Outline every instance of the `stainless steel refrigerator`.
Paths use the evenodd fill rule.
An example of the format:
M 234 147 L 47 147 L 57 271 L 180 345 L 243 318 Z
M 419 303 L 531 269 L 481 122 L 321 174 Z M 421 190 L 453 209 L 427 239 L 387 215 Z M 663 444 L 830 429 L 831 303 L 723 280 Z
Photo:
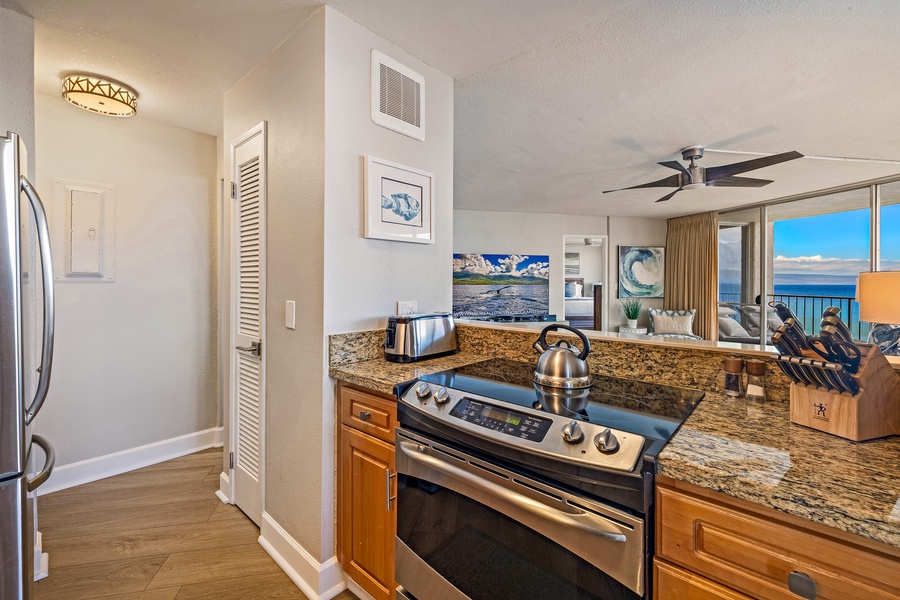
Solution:
M 46 217 L 39 197 L 25 176 L 27 160 L 24 144 L 16 134 L 8 133 L 0 139 L 0 600 L 28 599 L 32 597 L 35 571 L 35 489 L 49 477 L 54 463 L 54 450 L 46 440 L 32 432 L 32 422 L 44 403 L 50 382 L 54 327 L 54 304 L 52 266 Z M 43 456 L 43 468 L 33 464 Z M 37 445 L 43 452 L 32 452 Z

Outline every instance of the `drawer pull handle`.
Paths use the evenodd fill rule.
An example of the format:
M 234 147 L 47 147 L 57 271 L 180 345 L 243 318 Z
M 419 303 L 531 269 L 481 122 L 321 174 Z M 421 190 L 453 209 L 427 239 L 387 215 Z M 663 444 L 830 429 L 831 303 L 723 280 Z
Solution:
M 364 422 L 367 422 L 371 417 L 371 412 L 367 411 L 361 411 L 359 414 L 359 419 Z
M 788 587 L 791 592 L 799 596 L 808 600 L 815 600 L 817 595 L 817 590 L 815 581 L 806 574 L 798 571 L 793 571 L 788 576 Z

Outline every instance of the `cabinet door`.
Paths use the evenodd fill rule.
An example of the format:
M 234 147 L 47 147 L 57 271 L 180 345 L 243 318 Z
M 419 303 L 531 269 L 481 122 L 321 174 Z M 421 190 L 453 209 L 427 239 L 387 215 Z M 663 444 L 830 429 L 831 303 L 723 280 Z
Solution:
M 655 558 L 654 563 L 654 600 L 753 600 L 748 596 L 737 592 L 694 573 L 675 566 Z
M 394 466 L 394 446 L 345 425 L 341 426 L 341 456 L 339 525 L 341 542 L 341 564 L 345 572 L 376 600 L 393 599 L 396 586 L 394 579 L 394 552 L 396 525 L 396 486 Z

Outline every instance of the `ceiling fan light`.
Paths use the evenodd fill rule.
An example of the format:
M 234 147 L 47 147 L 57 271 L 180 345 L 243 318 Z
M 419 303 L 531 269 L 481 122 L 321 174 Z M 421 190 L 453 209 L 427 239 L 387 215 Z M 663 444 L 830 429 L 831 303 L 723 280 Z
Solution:
M 704 187 L 706 185 L 703 183 L 691 183 L 683 186 L 683 189 L 687 190 L 691 190 Z
M 62 83 L 63 87 L 62 96 L 70 103 L 80 108 L 99 114 L 116 117 L 130 117 L 136 115 L 136 102 L 137 94 L 127 86 L 97 77 L 80 74 L 67 76 Z

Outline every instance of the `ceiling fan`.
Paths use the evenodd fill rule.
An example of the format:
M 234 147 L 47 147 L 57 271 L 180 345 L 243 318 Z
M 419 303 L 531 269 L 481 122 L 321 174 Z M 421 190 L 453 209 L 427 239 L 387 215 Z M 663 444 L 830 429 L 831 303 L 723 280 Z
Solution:
M 761 187 L 773 182 L 768 180 L 744 177 L 736 177 L 735 175 L 803 157 L 803 155 L 795 151 L 787 152 L 720 166 L 707 168 L 696 164 L 695 160 L 702 158 L 704 153 L 704 146 L 689 146 L 681 150 L 683 160 L 690 161 L 690 165 L 686 167 L 677 161 L 665 161 L 656 163 L 675 170 L 679 173 L 657 181 L 630 187 L 603 191 L 605 193 L 632 189 L 662 187 L 673 187 L 678 188 L 655 202 L 663 202 L 669 200 L 677 193 L 685 189 L 693 189 L 705 186 L 730 187 Z

